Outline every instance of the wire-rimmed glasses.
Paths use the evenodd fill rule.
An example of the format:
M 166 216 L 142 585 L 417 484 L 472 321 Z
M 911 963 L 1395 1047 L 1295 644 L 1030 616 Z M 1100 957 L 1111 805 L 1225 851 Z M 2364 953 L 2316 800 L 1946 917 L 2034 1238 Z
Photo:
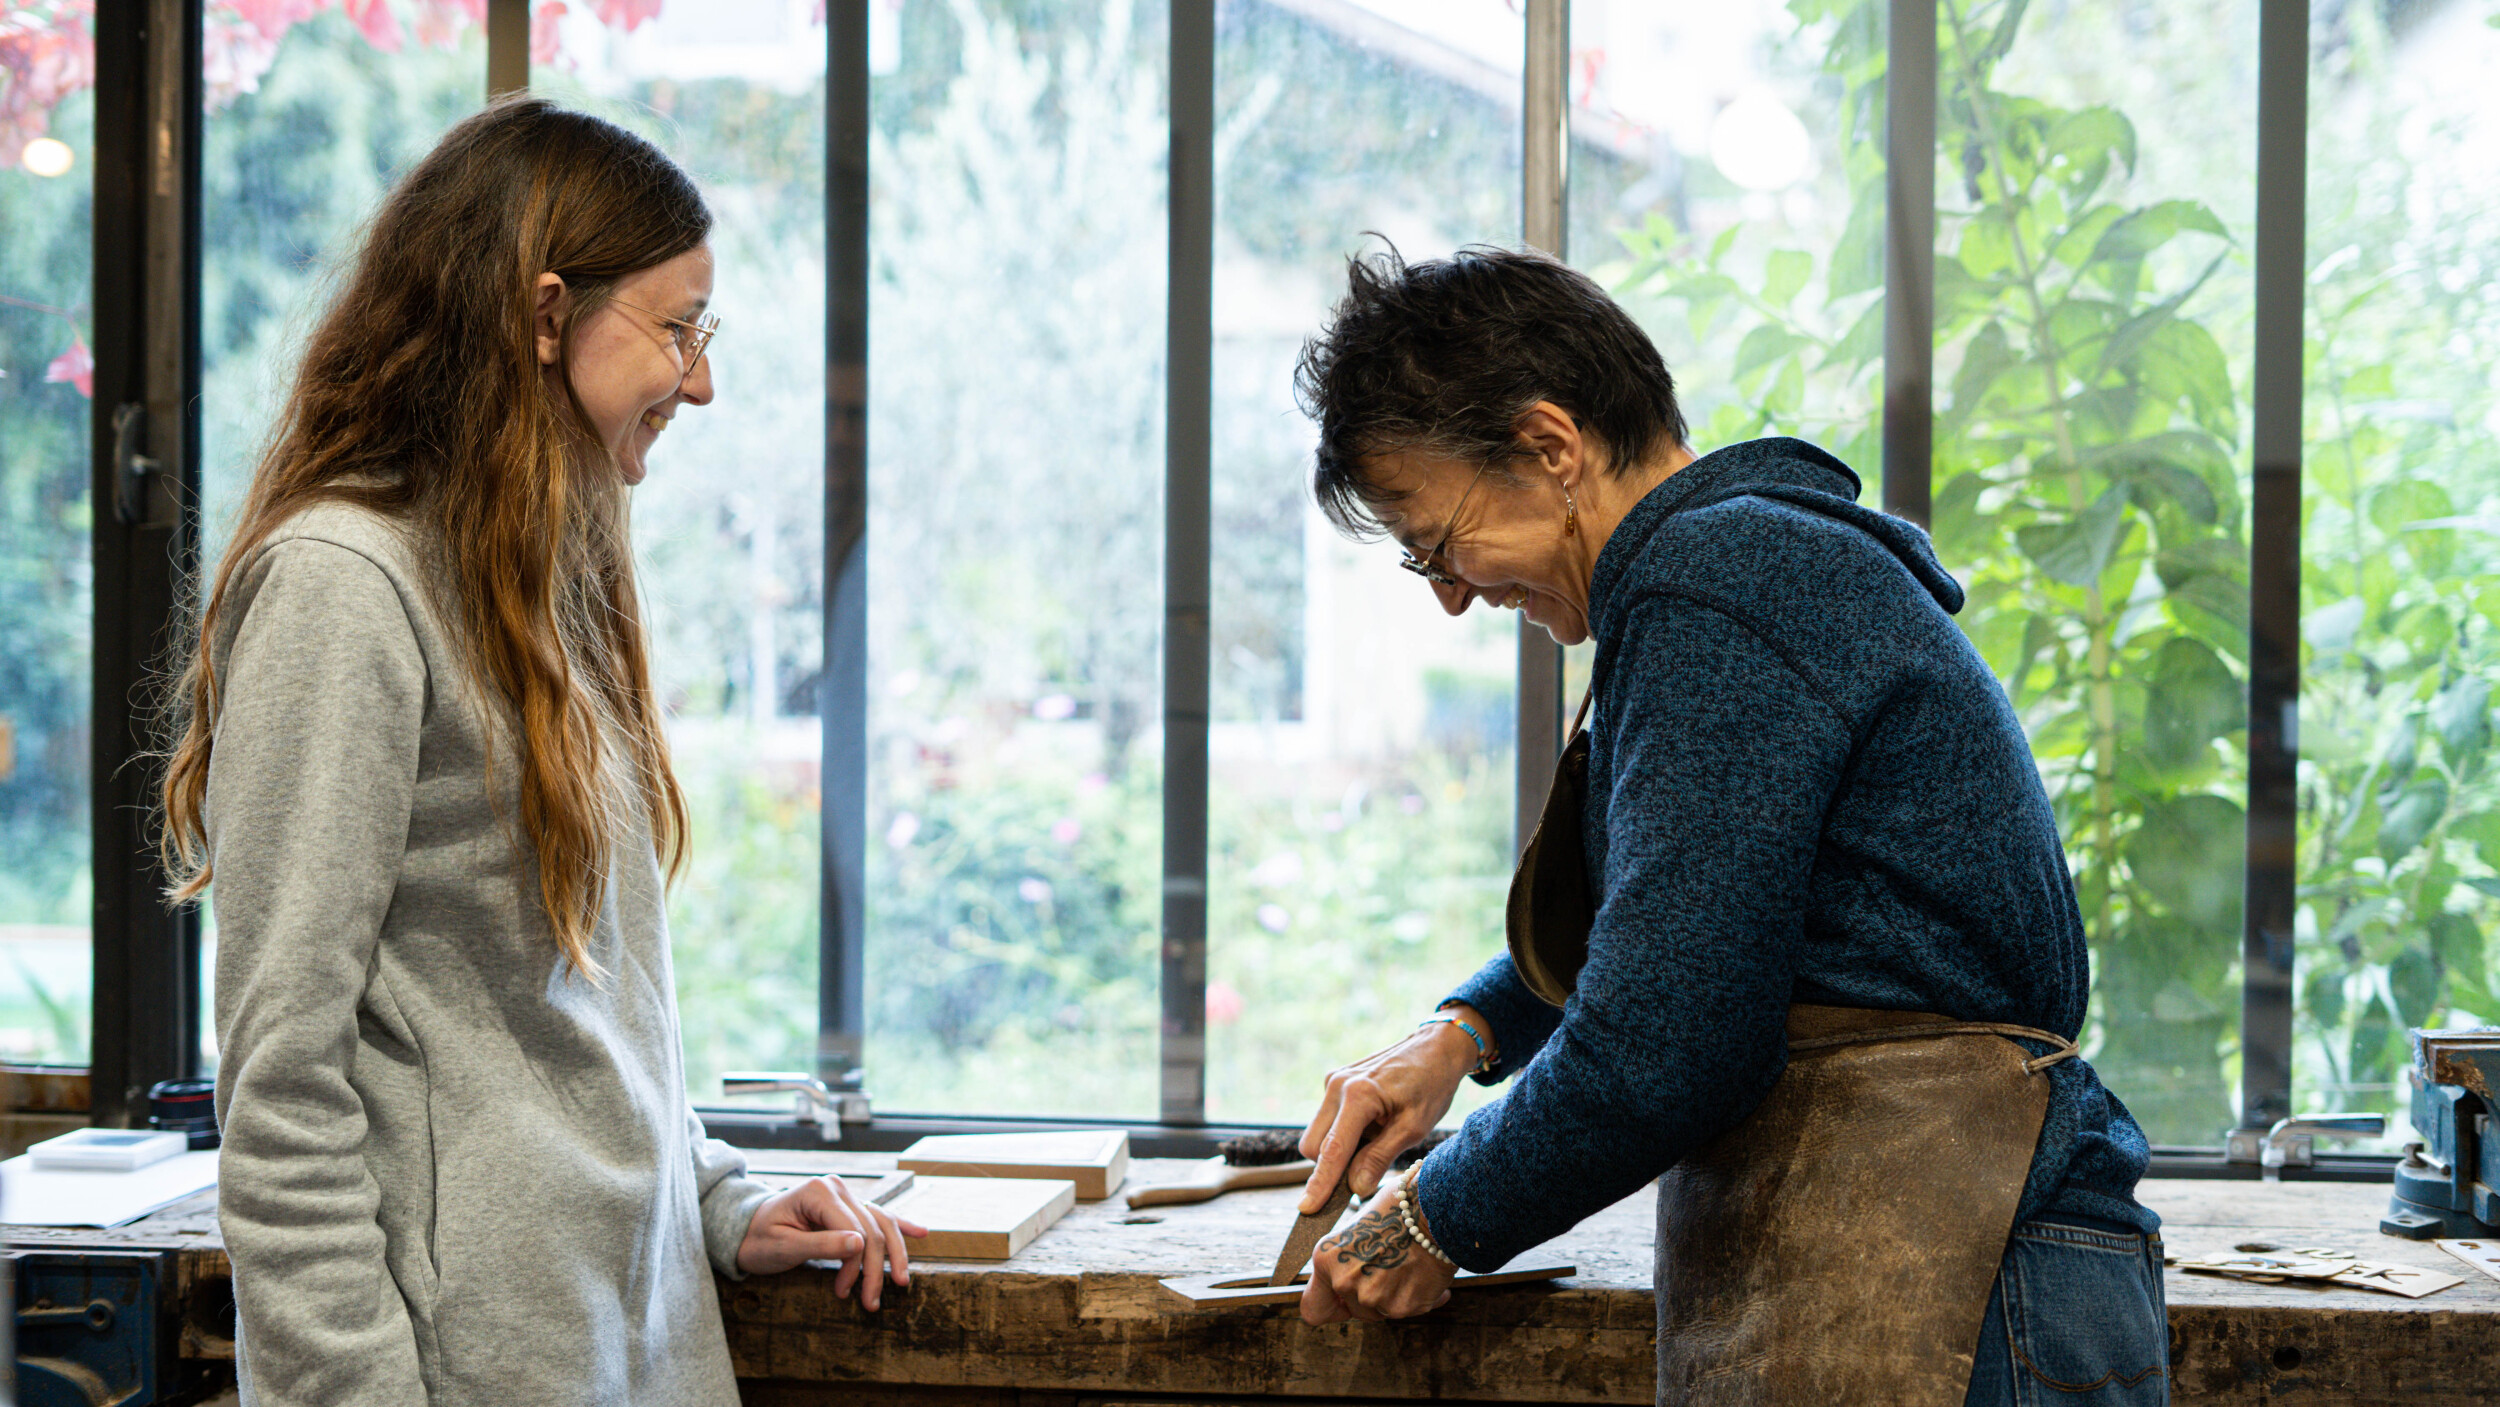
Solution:
M 1436 585 L 1458 585 L 1458 580 L 1438 563 L 1438 558 L 1455 531 L 1460 514 L 1489 465 L 1482 465 L 1453 510 L 1439 541 L 1422 555 L 1409 551 L 1402 556 L 1400 566 Z
M 611 302 L 658 319 L 669 326 L 681 363 L 680 387 L 704 354 L 720 325 L 719 316 L 706 312 L 691 321 L 674 317 L 612 297 Z

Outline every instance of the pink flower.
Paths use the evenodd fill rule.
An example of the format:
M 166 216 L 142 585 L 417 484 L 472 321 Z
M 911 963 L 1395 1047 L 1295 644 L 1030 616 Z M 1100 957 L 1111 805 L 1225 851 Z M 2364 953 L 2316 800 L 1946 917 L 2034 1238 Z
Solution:
M 1227 1025 L 1239 1020 L 1246 1008 L 1245 999 L 1233 986 L 1220 981 L 1208 983 L 1206 990 L 1206 1019 L 1209 1025 Z
M 323 6 L 323 0 L 225 0 L 215 8 L 224 9 L 251 26 L 267 39 L 274 41 L 280 38 L 294 25 L 310 18 Z
M 94 44 L 83 20 L 93 14 L 92 0 L 72 0 L 51 12 L 0 4 L 0 167 L 15 166 L 25 143 L 46 133 L 51 112 L 65 98 L 94 84 Z
M 642 22 L 659 17 L 663 0 L 594 0 L 594 6 L 602 24 L 612 28 L 621 27 L 629 33 Z
M 438 49 L 454 47 L 463 31 L 485 22 L 485 0 L 417 0 L 413 29 L 419 42 Z
M 92 381 L 94 364 L 90 350 L 74 331 L 73 339 L 69 348 L 48 364 L 46 382 L 67 382 L 73 384 L 82 396 L 92 399 L 93 393 Z
M 550 66 L 557 61 L 561 48 L 559 22 L 568 10 L 562 0 L 545 0 L 534 12 L 531 25 L 530 60 L 533 65 Z
M 1083 835 L 1083 824 L 1074 817 L 1062 817 L 1051 826 L 1050 833 L 1054 841 L 1063 846 L 1073 846 Z
M 342 8 L 356 25 L 368 43 L 381 52 L 396 53 L 402 46 L 402 34 L 398 20 L 386 0 L 341 0 Z

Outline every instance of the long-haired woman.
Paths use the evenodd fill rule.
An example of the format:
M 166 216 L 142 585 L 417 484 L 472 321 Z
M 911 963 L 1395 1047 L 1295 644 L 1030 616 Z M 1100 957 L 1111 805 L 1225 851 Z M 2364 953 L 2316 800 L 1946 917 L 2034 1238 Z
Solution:
M 657 149 L 611 124 L 535 100 L 511 100 L 458 125 L 389 195 L 311 342 L 212 588 L 180 689 L 162 796 L 179 900 L 215 887 L 222 1230 L 235 1273 L 243 1396 L 258 1403 L 723 1403 L 738 1400 L 710 1275 L 782 1271 L 808 1258 L 840 1259 L 868 1308 L 909 1275 L 905 1225 L 821 1178 L 778 1196 L 744 1177 L 741 1157 L 705 1135 L 687 1103 L 664 908 L 665 879 L 684 856 L 687 821 L 653 698 L 627 527 L 628 494 L 676 414 L 711 401 L 709 213 L 691 181 Z

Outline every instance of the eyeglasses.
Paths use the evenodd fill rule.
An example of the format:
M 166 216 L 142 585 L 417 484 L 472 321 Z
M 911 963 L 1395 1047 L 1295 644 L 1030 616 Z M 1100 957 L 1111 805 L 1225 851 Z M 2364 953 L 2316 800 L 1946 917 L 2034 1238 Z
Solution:
M 1439 542 L 1425 553 L 1406 552 L 1399 563 L 1402 567 L 1436 585 L 1457 585 L 1459 580 L 1438 564 L 1438 558 L 1455 531 L 1460 514 L 1489 465 L 1483 465 L 1478 471 L 1452 512 Z
M 658 319 L 669 325 L 681 366 L 680 386 L 704 354 L 721 325 L 717 315 L 707 313 L 692 321 L 677 318 L 612 297 L 611 302 Z

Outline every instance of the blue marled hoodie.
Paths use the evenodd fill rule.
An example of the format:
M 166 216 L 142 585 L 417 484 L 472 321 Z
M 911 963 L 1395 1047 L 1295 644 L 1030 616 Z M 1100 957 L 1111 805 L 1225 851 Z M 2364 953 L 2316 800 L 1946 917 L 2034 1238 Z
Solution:
M 1736 444 L 1696 460 L 1645 496 L 1602 549 L 1589 594 L 1598 686 L 1584 823 L 1590 887 L 1601 902 L 1575 996 L 1560 1012 L 1536 999 L 1501 955 L 1453 993 L 1489 1018 L 1504 1061 L 1486 1080 L 1519 1075 L 1506 1099 L 1479 1111 L 1421 1166 L 1423 1206 L 1438 1242 L 1465 1267 L 1487 1271 L 1634 1191 L 1750 1114 L 1785 1068 L 1784 1012 L 1792 1002 L 1911 1010 L 2079 1033 L 2089 985 L 2084 932 L 2052 811 L 2020 725 L 1996 679 L 1949 617 L 1965 599 L 1916 526 L 1857 505 L 1857 476 L 1822 450 L 1790 438 Z M 2140 1128 L 2081 1058 L 2051 1067 L 2052 1102 L 2018 1216 L 2074 1212 L 2154 1230 L 2158 1220 L 2132 1198 L 2149 1153 Z

